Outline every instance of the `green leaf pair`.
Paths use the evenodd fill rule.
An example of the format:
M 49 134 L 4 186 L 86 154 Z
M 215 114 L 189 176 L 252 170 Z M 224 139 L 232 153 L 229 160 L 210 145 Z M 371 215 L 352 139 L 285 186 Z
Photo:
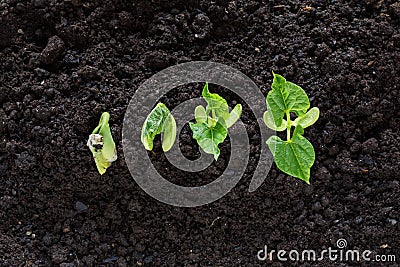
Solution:
M 142 128 L 141 136 L 141 140 L 143 144 L 147 150 L 153 150 L 153 142 L 156 135 L 163 133 L 162 146 L 164 152 L 170 150 L 174 143 L 176 138 L 176 124 L 175 120 L 167 107 L 163 103 L 159 103 L 151 112 L 146 119 Z
M 98 170 L 101 175 L 105 173 L 107 168 L 117 159 L 116 147 L 112 137 L 111 132 L 109 125 L 109 121 L 110 115 L 108 112 L 104 112 L 101 117 L 98 125 L 89 136 L 87 143 L 92 153 Z
M 201 94 L 207 103 L 206 109 L 202 106 L 197 106 L 195 110 L 195 115 L 196 123 L 190 123 L 190 127 L 193 133 L 193 138 L 197 141 L 199 145 L 205 152 L 214 156 L 215 160 L 217 160 L 220 154 L 220 150 L 217 146 L 224 141 L 228 134 L 228 129 L 239 119 L 242 112 L 242 106 L 238 103 L 230 113 L 229 111 L 229 107 L 226 100 L 217 94 L 209 92 L 208 83 L 206 83 Z
M 274 73 L 274 79 L 272 85 L 272 89 L 268 94 L 266 99 L 267 105 L 267 110 L 264 114 L 263 118 L 266 125 L 273 130 L 278 131 L 287 131 L 287 138 L 286 142 L 277 136 L 272 136 L 267 140 L 267 144 L 273 155 L 277 167 L 284 172 L 292 176 L 299 178 L 309 184 L 310 174 L 310 169 L 315 160 L 315 153 L 312 144 L 303 136 L 304 132 L 304 128 L 310 126 L 316 122 L 319 116 L 319 109 L 316 107 L 310 109 L 310 102 L 307 95 L 303 89 L 295 84 L 287 81 L 284 77 Z M 292 112 L 298 116 L 294 121 L 291 121 L 290 114 Z M 292 138 L 291 135 L 291 127 L 295 127 Z

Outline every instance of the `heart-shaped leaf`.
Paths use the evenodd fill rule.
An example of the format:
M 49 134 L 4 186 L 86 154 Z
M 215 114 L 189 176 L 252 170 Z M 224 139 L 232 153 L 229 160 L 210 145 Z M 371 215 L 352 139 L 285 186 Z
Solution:
M 197 141 L 199 145 L 206 153 L 214 155 L 215 160 L 217 160 L 220 154 L 220 150 L 217 146 L 224 141 L 227 136 L 227 130 L 225 126 L 219 121 L 217 121 L 214 127 L 210 127 L 207 123 L 190 123 L 190 127 L 193 133 L 193 138 Z
M 306 93 L 302 88 L 293 83 L 286 81 L 286 79 L 280 75 L 274 74 L 274 79 L 272 85 L 272 90 L 268 93 L 267 98 L 267 104 L 270 109 L 272 113 L 272 116 L 276 126 L 280 127 L 282 123 L 283 116 L 288 113 L 293 112 L 298 116 L 305 115 L 310 106 L 310 103 Z
M 301 135 L 304 133 L 302 126 L 297 126 L 294 131 L 292 139 L 288 141 L 284 141 L 276 136 L 272 136 L 267 140 L 267 144 L 272 153 L 273 153 L 275 162 L 278 168 L 284 172 L 294 177 L 299 178 L 309 184 L 310 174 L 310 169 L 313 164 L 315 160 L 315 153 L 312 144 L 305 138 Z

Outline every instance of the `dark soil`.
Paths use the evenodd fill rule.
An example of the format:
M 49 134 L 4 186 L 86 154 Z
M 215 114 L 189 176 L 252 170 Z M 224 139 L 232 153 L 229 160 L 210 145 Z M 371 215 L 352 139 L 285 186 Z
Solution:
M 129 1 L 32 0 L 28 1 L 0 0 L 0 163 L 0 266 L 254 266 L 267 264 L 257 260 L 256 253 L 266 245 L 271 249 L 322 249 L 336 246 L 336 239 L 345 238 L 352 249 L 371 250 L 374 254 L 396 254 L 400 245 L 399 177 L 400 155 L 400 4 L 397 0 L 327 1 L 229 1 L 223 0 Z M 248 132 L 253 136 L 251 160 L 245 176 L 232 192 L 212 204 L 196 208 L 178 208 L 158 202 L 144 192 L 133 180 L 124 161 L 121 140 L 121 130 L 125 109 L 136 89 L 148 78 L 163 68 L 191 60 L 209 60 L 226 64 L 242 71 L 257 83 L 264 94 L 268 92 L 273 70 L 303 87 L 311 98 L 312 105 L 321 108 L 321 118 L 314 126 L 306 129 L 306 136 L 314 145 L 317 157 L 312 170 L 311 185 L 283 174 L 275 167 L 269 172 L 265 183 L 254 193 L 247 192 L 251 173 L 258 158 L 260 138 L 251 115 L 246 112 Z M 86 139 L 97 123 L 102 111 L 111 112 L 111 127 L 117 144 L 119 158 L 102 177 L 98 174 L 90 152 L 86 146 Z M 153 160 L 176 182 L 188 185 L 207 183 L 223 170 L 229 155 L 229 139 L 224 145 L 222 158 L 194 181 L 167 168 L 158 150 Z M 187 157 L 196 157 L 196 148 L 187 130 L 181 134 L 180 144 Z M 173 106 L 192 95 L 182 88 L 168 103 Z M 345 266 L 358 264 L 323 261 L 319 266 Z M 383 263 L 374 263 L 367 266 L 391 266 Z M 275 259 L 274 266 L 288 266 Z

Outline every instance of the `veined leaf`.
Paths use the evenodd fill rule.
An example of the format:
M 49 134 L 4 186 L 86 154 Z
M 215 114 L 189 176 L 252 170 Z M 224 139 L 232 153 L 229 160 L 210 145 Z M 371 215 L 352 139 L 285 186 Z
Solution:
M 312 125 L 318 120 L 319 116 L 319 110 L 317 107 L 313 107 L 304 115 L 296 118 L 294 122 L 294 126 L 299 125 L 303 128 L 304 128 L 308 127 Z
M 287 112 L 294 112 L 297 116 L 301 116 L 305 114 L 310 107 L 310 103 L 306 93 L 302 88 L 298 86 L 293 83 L 286 81 L 286 79 L 280 75 L 274 74 L 274 79 L 272 85 L 272 90 L 268 93 L 267 98 L 267 104 L 270 108 L 275 124 L 277 127 L 281 126 L 283 117 Z
M 225 126 L 217 121 L 214 127 L 210 127 L 205 123 L 190 123 L 190 127 L 193 133 L 193 138 L 197 141 L 199 145 L 206 153 L 214 155 L 215 160 L 217 160 L 220 154 L 220 150 L 217 146 L 224 141 L 227 136 L 227 130 Z
M 208 83 L 206 83 L 203 89 L 202 94 L 203 97 L 207 103 L 206 111 L 208 112 L 213 111 L 215 112 L 217 117 L 221 117 L 222 118 L 226 121 L 229 117 L 230 116 L 229 112 L 229 108 L 227 103 L 226 100 L 217 94 L 213 93 L 210 93 L 208 87 Z
M 276 136 L 272 136 L 267 140 L 267 144 L 272 153 L 273 153 L 275 162 L 278 168 L 284 172 L 294 177 L 299 178 L 309 184 L 310 173 L 310 169 L 313 164 L 315 160 L 315 153 L 312 144 L 305 138 L 301 135 L 304 133 L 302 126 L 297 126 L 293 134 L 293 138 L 288 141 L 284 141 Z
M 237 104 L 231 112 L 227 120 L 226 119 L 226 124 L 227 128 L 230 128 L 240 117 L 242 112 L 242 108 L 241 104 Z
M 266 125 L 273 130 L 278 131 L 282 131 L 286 129 L 288 140 L 284 141 L 277 136 L 271 136 L 267 141 L 268 146 L 274 156 L 274 160 L 278 168 L 284 172 L 290 175 L 301 179 L 308 183 L 310 178 L 310 169 L 315 160 L 315 153 L 312 144 L 303 136 L 304 132 L 304 128 L 309 126 L 315 123 L 319 116 L 319 109 L 315 107 L 311 109 L 307 112 L 310 106 L 310 102 L 304 90 L 300 87 L 293 83 L 289 82 L 283 77 L 273 72 L 274 78 L 272 85 L 272 89 L 267 96 L 267 110 L 264 114 L 263 118 Z M 297 115 L 295 121 L 291 120 L 290 115 L 291 111 Z M 292 127 L 296 127 L 291 138 L 290 136 Z M 286 115 L 286 121 L 284 118 Z
M 233 125 L 240 117 L 242 110 L 242 106 L 239 104 L 235 106 L 231 113 L 229 113 L 229 108 L 226 100 L 217 94 L 210 93 L 208 89 L 208 84 L 207 82 L 203 88 L 202 95 L 207 103 L 206 110 L 202 105 L 195 108 L 195 115 L 196 123 L 190 123 L 190 127 L 193 133 L 193 137 L 199 145 L 206 153 L 214 155 L 216 161 L 220 155 L 220 151 L 218 147 L 219 144 L 224 141 L 228 133 L 227 129 Z
M 174 119 L 170 113 L 169 109 L 163 103 L 159 103 L 151 112 L 146 119 L 143 125 L 141 135 L 141 140 L 143 144 L 147 150 L 153 150 L 153 142 L 156 135 L 164 132 L 163 146 L 163 150 L 167 151 L 171 148 L 176 137 L 176 124 Z

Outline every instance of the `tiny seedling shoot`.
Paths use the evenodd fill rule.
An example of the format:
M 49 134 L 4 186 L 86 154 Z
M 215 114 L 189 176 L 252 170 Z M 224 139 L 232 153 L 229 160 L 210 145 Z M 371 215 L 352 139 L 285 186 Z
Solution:
M 266 99 L 267 105 L 267 110 L 264 114 L 263 118 L 266 125 L 273 130 L 278 131 L 286 131 L 286 141 L 277 136 L 272 136 L 267 140 L 267 144 L 274 157 L 274 161 L 280 170 L 292 176 L 303 180 L 309 184 L 310 174 L 310 169 L 315 160 L 315 152 L 311 143 L 303 136 L 305 128 L 314 124 L 317 120 L 319 116 L 319 110 L 316 106 L 310 109 L 310 102 L 308 97 L 304 90 L 296 84 L 286 81 L 286 79 L 280 75 L 273 73 L 273 77 L 272 89 L 268 94 Z M 292 122 L 290 115 L 292 112 L 298 117 Z M 293 134 L 290 130 L 294 127 Z
M 148 116 L 145 121 L 142 128 L 141 135 L 141 141 L 146 149 L 151 151 L 153 148 L 153 141 L 156 135 L 163 133 L 162 146 L 163 151 L 166 152 L 171 149 L 175 141 L 176 137 L 176 124 L 175 120 L 167 107 L 162 103 L 158 103 Z
M 206 109 L 202 106 L 197 106 L 195 110 L 195 115 L 196 123 L 190 122 L 190 127 L 193 133 L 193 138 L 197 141 L 199 145 L 206 153 L 214 155 L 216 161 L 220 155 L 220 151 L 218 145 L 224 141 L 228 134 L 228 130 L 240 117 L 242 110 L 242 106 L 238 103 L 230 113 L 229 108 L 226 100 L 217 94 L 209 92 L 208 83 L 206 83 L 201 94 L 207 103 Z
M 116 147 L 112 137 L 111 132 L 109 125 L 109 121 L 110 115 L 108 112 L 104 112 L 101 117 L 98 126 L 94 129 L 87 142 L 87 145 L 90 149 L 92 153 L 98 170 L 101 175 L 105 173 L 107 168 L 117 159 Z

